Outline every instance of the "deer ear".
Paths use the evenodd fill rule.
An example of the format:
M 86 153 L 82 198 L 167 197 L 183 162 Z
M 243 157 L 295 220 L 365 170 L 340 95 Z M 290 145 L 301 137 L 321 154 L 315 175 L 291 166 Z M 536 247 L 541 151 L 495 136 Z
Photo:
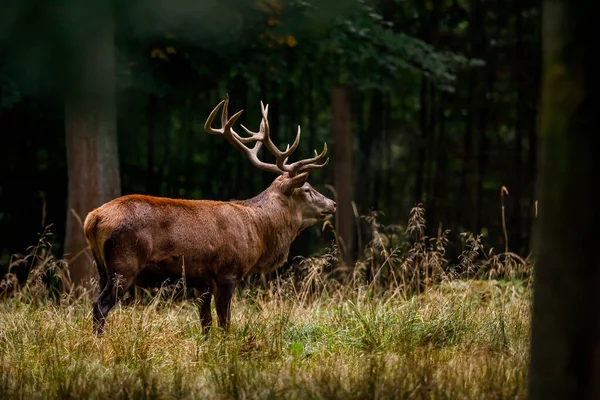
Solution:
M 308 177 L 308 172 L 304 172 L 294 177 L 285 179 L 281 185 L 282 192 L 286 195 L 291 195 L 295 189 L 301 187 L 307 181 Z

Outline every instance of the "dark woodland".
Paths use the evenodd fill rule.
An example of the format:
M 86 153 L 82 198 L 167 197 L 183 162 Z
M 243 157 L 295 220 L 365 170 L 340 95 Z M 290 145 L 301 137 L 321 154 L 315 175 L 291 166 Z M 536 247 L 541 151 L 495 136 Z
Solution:
M 0 57 L 1 180 L 0 185 L 0 263 L 6 272 L 10 254 L 22 253 L 50 223 L 56 252 L 76 253 L 83 247 L 80 222 L 91 209 L 120 194 L 139 193 L 179 198 L 228 200 L 252 197 L 268 186 L 273 177 L 252 167 L 244 157 L 221 138 L 208 135 L 201 129 L 209 112 L 228 92 L 234 110 L 245 109 L 239 122 L 256 129 L 260 121 L 260 100 L 269 104 L 273 141 L 283 149 L 301 125 L 302 138 L 297 157 L 309 156 L 326 141 L 330 147 L 331 166 L 310 176 L 315 186 L 338 199 L 340 208 L 334 224 L 352 261 L 368 240 L 369 228 L 363 217 L 377 211 L 386 224 L 405 224 L 412 207 L 420 203 L 426 209 L 428 234 L 436 237 L 438 230 L 451 229 L 453 257 L 461 252 L 460 232 L 481 233 L 488 246 L 528 255 L 535 201 L 541 53 L 540 2 L 458 1 L 314 1 L 198 2 L 134 1 L 113 10 L 102 2 L 89 1 L 87 6 L 64 3 L 69 14 L 35 1 L 21 2 L 0 17 L 0 43 L 5 50 Z M 308 230 L 294 244 L 290 257 L 317 251 L 333 239 L 331 233 Z M 505 207 L 506 236 L 502 220 L 501 204 Z
M 596 240 L 600 220 L 594 186 L 599 170 L 592 137 L 596 132 L 592 62 L 595 15 L 590 2 L 557 0 L 186 0 L 78 1 L 2 0 L 0 14 L 0 398 L 32 396 L 110 398 L 197 398 L 293 397 L 298 398 L 514 398 L 549 399 L 598 398 L 600 393 L 599 262 Z M 98 272 L 94 262 L 113 239 L 123 237 L 117 256 L 143 257 L 122 243 L 139 243 L 139 226 L 152 226 L 153 243 L 167 243 L 158 253 L 180 275 L 176 248 L 194 254 L 198 243 L 206 243 L 206 260 L 239 260 L 253 266 L 286 260 L 279 270 L 229 279 L 226 296 L 216 272 L 212 287 L 199 273 L 200 298 L 215 296 L 219 324 L 231 331 L 211 331 L 211 302 L 201 304 L 199 310 L 176 302 L 193 297 L 184 279 L 168 289 L 140 292 L 104 282 L 105 305 L 93 300 Z M 91 222 L 88 238 L 100 237 L 93 256 L 82 230 L 90 211 L 122 195 L 134 194 L 196 200 L 246 200 L 271 186 L 287 145 L 293 143 L 299 128 L 302 136 L 290 162 L 311 157 L 326 145 L 330 164 L 310 170 L 310 185 L 321 194 L 320 207 L 295 199 L 289 181 L 300 182 L 292 168 L 273 192 L 283 201 L 269 209 L 267 196 L 250 201 L 254 225 L 248 227 L 247 211 L 240 211 L 238 223 L 191 226 L 177 222 L 179 236 L 163 234 L 165 216 L 182 215 L 173 208 L 156 212 L 154 224 L 139 224 L 137 213 L 123 234 L 124 207 L 104 212 Z M 267 104 L 272 146 L 258 154 L 271 170 L 233 146 L 232 132 L 208 134 L 204 125 L 210 112 L 228 96 L 230 114 L 244 110 L 236 123 L 257 132 L 261 123 L 261 102 Z M 243 239 L 257 225 L 270 235 L 238 246 L 223 239 L 224 231 Z M 92 336 L 92 306 L 95 320 L 107 323 L 108 340 Z M 273 210 L 281 212 L 268 227 L 256 218 Z M 166 200 L 142 200 L 149 204 L 191 204 Z M 203 216 L 213 217 L 215 207 L 203 205 Z M 95 228 L 117 214 L 113 227 Z M 197 240 L 200 232 L 210 234 L 214 242 Z M 127 279 L 138 277 L 135 262 Z M 307 219 L 312 225 L 295 236 Z M 303 214 L 310 207 L 319 220 Z

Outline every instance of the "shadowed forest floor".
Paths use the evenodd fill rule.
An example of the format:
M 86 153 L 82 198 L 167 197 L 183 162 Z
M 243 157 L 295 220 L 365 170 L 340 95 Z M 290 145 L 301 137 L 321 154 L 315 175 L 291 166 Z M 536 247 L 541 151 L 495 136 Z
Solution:
M 0 398 L 144 398 L 148 399 L 303 398 L 338 398 L 351 399 L 374 398 L 525 398 L 529 340 L 530 290 L 524 281 L 500 282 L 489 280 L 456 280 L 437 285 L 416 296 L 405 297 L 401 291 L 373 294 L 367 285 L 347 290 L 326 289 L 309 298 L 285 285 L 267 290 L 245 289 L 237 292 L 232 304 L 232 328 L 227 334 L 215 329 L 205 337 L 201 332 L 198 313 L 193 301 L 179 302 L 160 296 L 146 304 L 117 305 L 108 318 L 106 336 L 96 339 L 91 333 L 91 301 L 86 299 L 72 300 L 67 298 L 54 302 L 14 298 L 0 303 Z

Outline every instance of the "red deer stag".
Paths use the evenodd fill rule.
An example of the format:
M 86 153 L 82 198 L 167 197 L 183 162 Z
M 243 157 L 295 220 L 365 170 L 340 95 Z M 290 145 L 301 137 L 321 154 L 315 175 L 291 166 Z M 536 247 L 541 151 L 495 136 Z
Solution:
M 322 167 L 328 164 L 329 159 L 319 164 L 326 154 L 327 146 L 312 158 L 288 164 L 288 159 L 298 146 L 300 138 L 300 126 L 293 144 L 281 152 L 271 140 L 268 119 L 268 108 L 261 103 L 262 119 L 258 133 L 241 126 L 249 136 L 240 136 L 232 129 L 243 110 L 228 118 L 228 95 L 208 116 L 204 128 L 207 133 L 224 136 L 227 141 L 244 154 L 255 167 L 279 175 L 266 190 L 251 199 L 236 201 L 181 200 L 141 195 L 128 195 L 117 198 L 90 212 L 84 222 L 84 232 L 93 253 L 99 275 L 100 292 L 93 305 L 93 333 L 102 335 L 107 314 L 132 284 L 144 286 L 144 282 L 184 277 L 187 285 L 194 288 L 198 299 L 201 322 L 205 332 L 212 324 L 210 305 L 214 294 L 219 326 L 225 329 L 229 327 L 231 298 L 239 280 L 250 274 L 268 272 L 280 267 L 287 259 L 290 245 L 300 232 L 319 221 L 329 218 L 336 210 L 336 203 L 318 192 L 307 181 L 309 170 Z M 270 164 L 259 160 L 258 153 L 263 145 L 275 156 L 276 164 Z M 224 104 L 220 129 L 212 128 L 213 119 Z M 253 142 L 253 148 L 245 146 Z

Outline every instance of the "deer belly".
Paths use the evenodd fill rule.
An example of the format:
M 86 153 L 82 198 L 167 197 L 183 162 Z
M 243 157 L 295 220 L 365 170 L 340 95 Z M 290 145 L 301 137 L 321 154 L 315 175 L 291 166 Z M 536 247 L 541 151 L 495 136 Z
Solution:
M 135 280 L 135 284 L 141 286 L 156 286 L 168 279 L 170 283 L 174 283 L 185 276 L 186 279 L 192 279 L 203 278 L 202 269 L 198 261 L 190 257 L 174 256 L 165 257 L 165 258 L 149 260 L 138 274 Z

